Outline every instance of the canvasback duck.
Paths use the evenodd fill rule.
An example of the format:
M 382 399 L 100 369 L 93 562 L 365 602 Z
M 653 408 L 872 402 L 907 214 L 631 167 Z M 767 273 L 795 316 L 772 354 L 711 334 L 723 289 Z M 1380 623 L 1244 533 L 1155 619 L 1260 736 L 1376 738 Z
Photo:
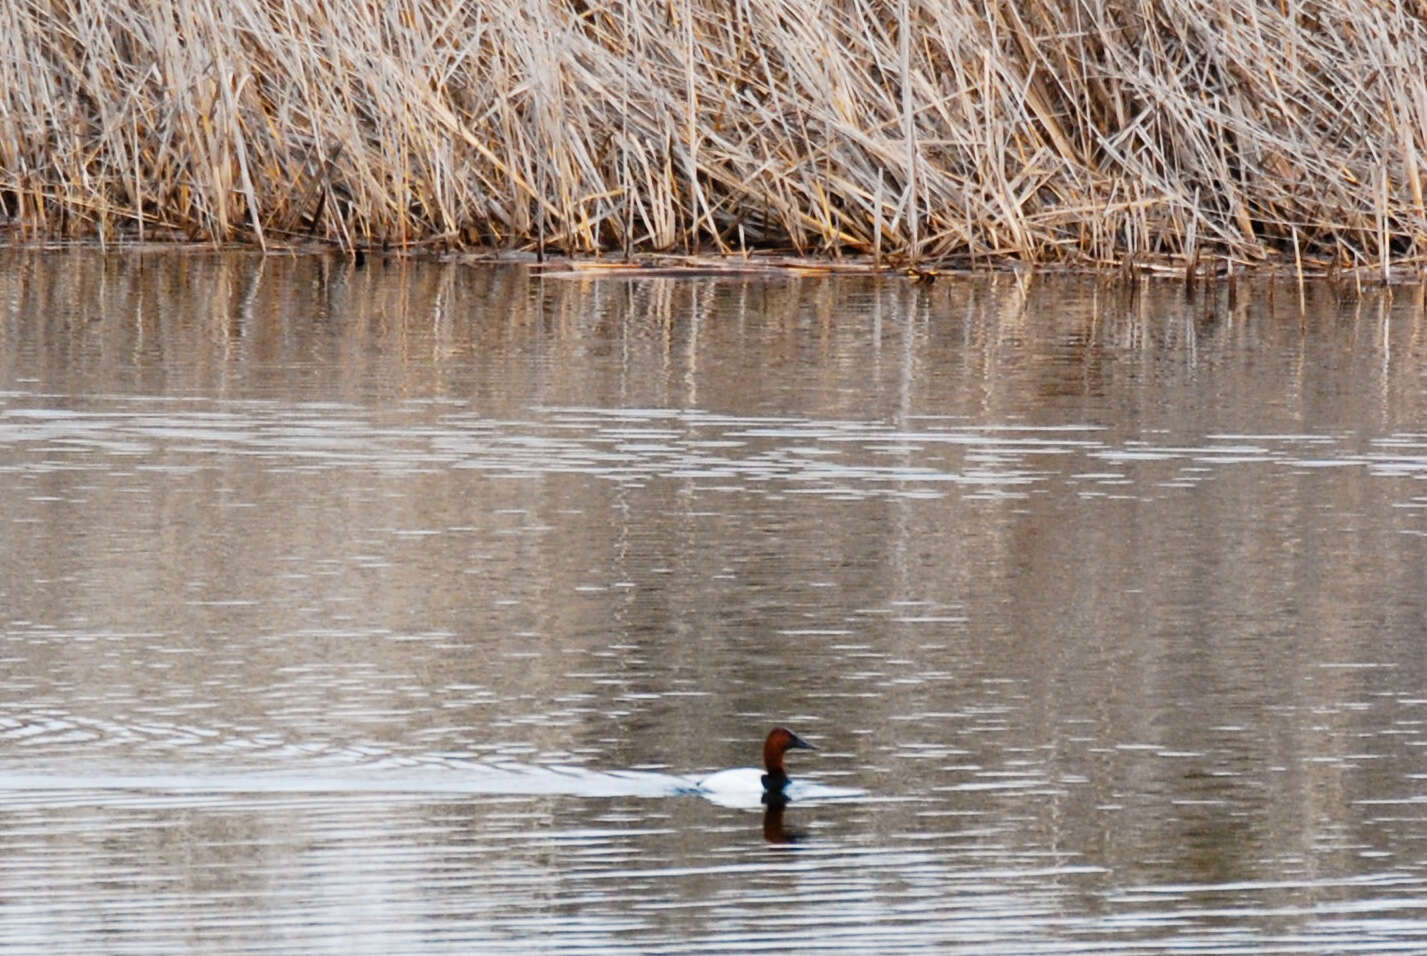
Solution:
M 753 768 L 736 768 L 717 772 L 700 780 L 697 787 L 704 795 L 715 802 L 732 806 L 786 803 L 789 780 L 784 761 L 784 754 L 791 749 L 815 750 L 815 747 L 784 727 L 775 727 L 765 738 L 762 754 L 763 760 L 763 771 Z

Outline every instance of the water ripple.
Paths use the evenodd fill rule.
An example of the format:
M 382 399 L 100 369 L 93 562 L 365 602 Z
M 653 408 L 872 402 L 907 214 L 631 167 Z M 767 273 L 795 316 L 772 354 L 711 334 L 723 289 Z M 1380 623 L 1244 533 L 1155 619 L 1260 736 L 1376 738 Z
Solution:
M 1264 465 L 1298 469 L 1359 466 L 1383 477 L 1416 477 L 1427 472 L 1426 442 L 1411 434 L 1376 439 L 1365 454 L 1344 434 L 1209 434 L 1202 444 L 1159 444 L 1139 438 L 1111 444 L 1096 425 L 907 427 L 872 421 L 745 417 L 682 409 L 544 408 L 525 421 L 489 420 L 460 409 L 413 404 L 397 414 L 400 425 L 355 407 L 232 401 L 204 410 L 179 402 L 161 410 L 117 400 L 111 412 L 10 405 L 0 412 L 0 448 L 27 449 L 30 461 L 17 467 L 36 472 L 83 467 L 64 458 L 79 450 L 121 457 L 162 454 L 164 464 L 144 467 L 178 474 L 212 464 L 216 455 L 248 455 L 272 460 L 274 470 L 364 467 L 394 474 L 450 469 L 478 471 L 498 480 L 565 473 L 636 485 L 659 477 L 759 495 L 791 493 L 835 498 L 939 498 L 952 486 L 968 497 L 1018 497 L 1051 481 L 1136 488 L 1145 496 L 1204 480 L 1193 465 L 1212 470 Z M 1093 461 L 1121 466 L 1120 471 L 1096 471 Z M 1150 469 L 1143 475 L 1125 472 L 1126 467 Z

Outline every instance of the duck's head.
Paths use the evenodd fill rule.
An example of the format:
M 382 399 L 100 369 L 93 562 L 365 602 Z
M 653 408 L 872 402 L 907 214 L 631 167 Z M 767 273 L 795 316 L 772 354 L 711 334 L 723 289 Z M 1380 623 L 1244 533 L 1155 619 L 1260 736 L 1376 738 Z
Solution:
M 790 749 L 804 749 L 815 750 L 816 748 L 786 728 L 778 727 L 771 730 L 765 740 L 763 751 L 763 762 L 768 775 L 775 777 L 786 777 L 786 769 L 784 763 L 784 753 Z

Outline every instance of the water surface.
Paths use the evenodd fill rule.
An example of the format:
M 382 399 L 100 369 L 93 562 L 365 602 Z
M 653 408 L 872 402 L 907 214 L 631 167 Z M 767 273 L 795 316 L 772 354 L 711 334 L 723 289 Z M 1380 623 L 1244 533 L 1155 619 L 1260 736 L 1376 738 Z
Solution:
M 203 952 L 1374 952 L 1427 949 L 1427 418 L 1423 292 L 1309 288 L 1242 283 L 1236 292 L 1062 278 L 943 280 L 926 289 L 896 279 L 541 279 L 520 268 L 76 251 L 0 255 L 0 921 L 6 951 Z M 750 763 L 772 724 L 787 723 L 822 749 L 792 754 L 794 776 L 863 796 L 792 803 L 780 819 L 707 801 L 684 785 L 712 769 Z

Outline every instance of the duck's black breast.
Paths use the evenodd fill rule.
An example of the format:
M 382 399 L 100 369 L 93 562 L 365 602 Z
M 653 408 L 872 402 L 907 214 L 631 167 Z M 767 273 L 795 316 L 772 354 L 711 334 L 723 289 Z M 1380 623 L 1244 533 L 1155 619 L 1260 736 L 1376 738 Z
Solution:
M 787 786 L 791 779 L 785 773 L 765 773 L 761 778 L 762 784 L 766 793 L 781 793 Z

